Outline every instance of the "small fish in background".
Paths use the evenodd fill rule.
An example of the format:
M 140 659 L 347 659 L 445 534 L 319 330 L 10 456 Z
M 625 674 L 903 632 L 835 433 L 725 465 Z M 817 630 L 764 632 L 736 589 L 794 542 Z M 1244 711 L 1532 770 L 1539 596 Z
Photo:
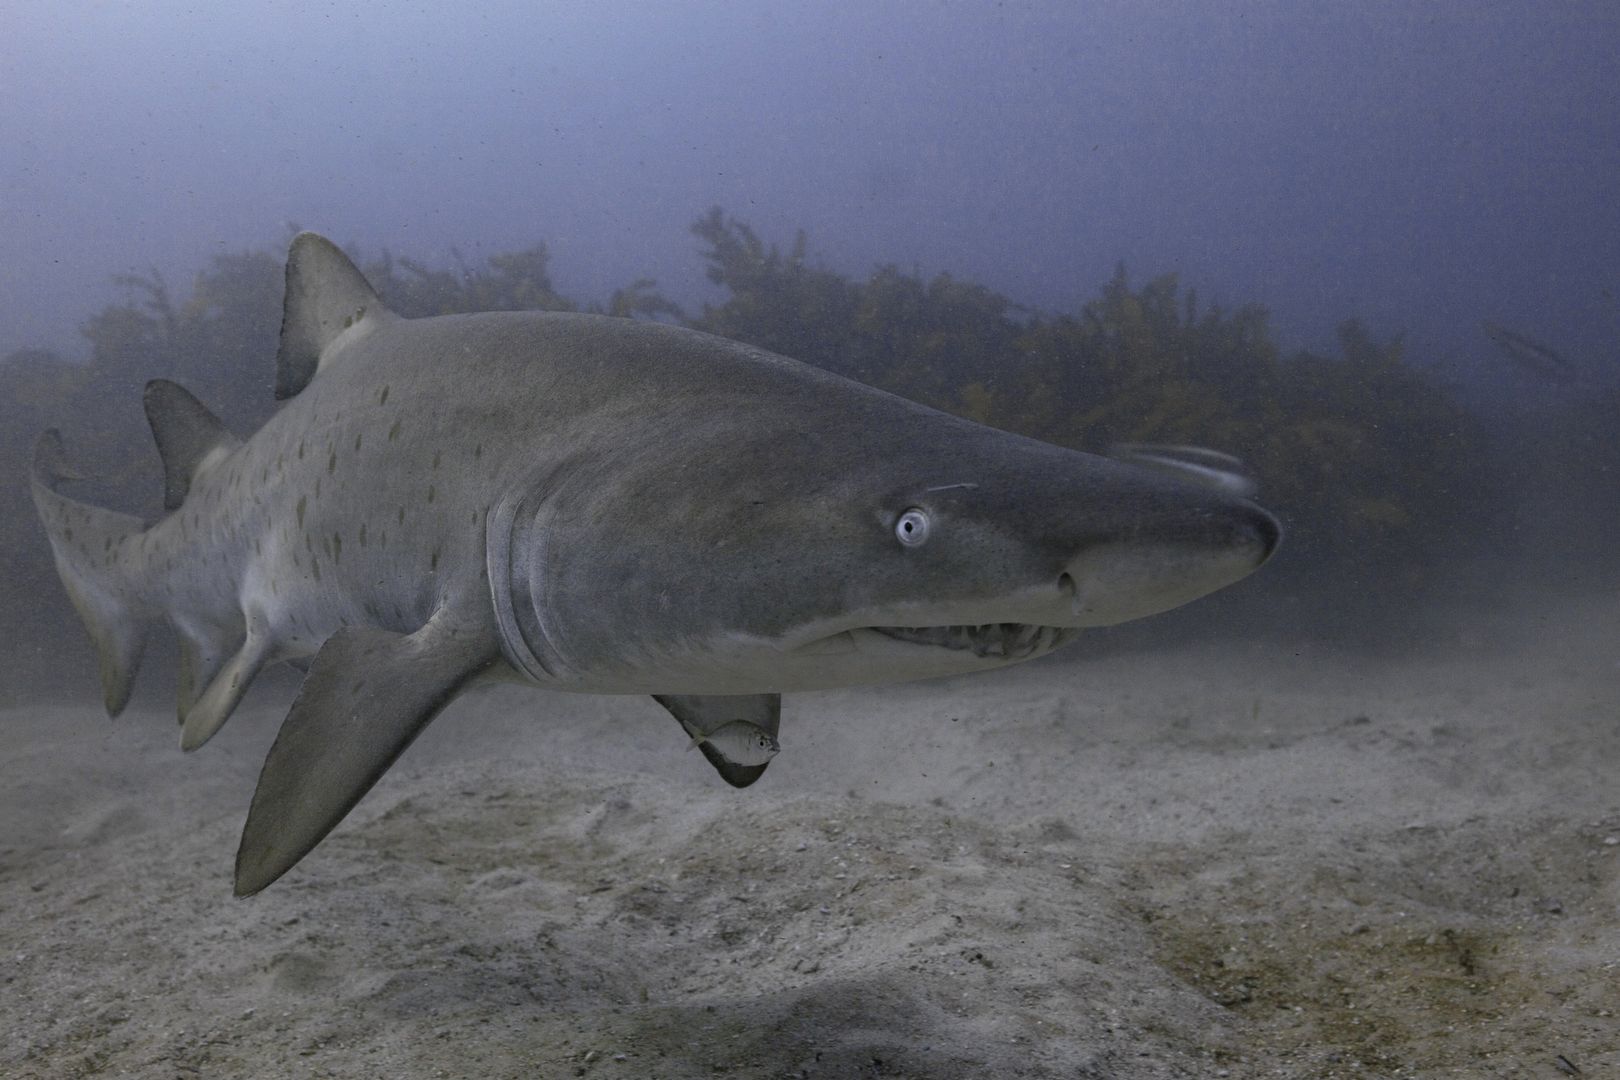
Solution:
M 1543 380 L 1560 383 L 1572 382 L 1576 374 L 1575 366 L 1558 352 L 1489 320 L 1483 320 L 1482 330 L 1505 356 L 1527 372 Z
M 1258 483 L 1249 475 L 1243 462 L 1235 456 L 1207 448 L 1189 445 L 1134 443 L 1122 443 L 1111 446 L 1107 456 L 1126 463 L 1141 465 L 1170 473 L 1195 483 L 1243 498 L 1253 497 L 1258 492 Z
M 746 720 L 738 719 L 729 722 L 710 732 L 689 732 L 692 736 L 688 751 L 705 744 L 734 765 L 752 767 L 765 765 L 780 751 L 780 745 L 777 738 L 757 725 Z

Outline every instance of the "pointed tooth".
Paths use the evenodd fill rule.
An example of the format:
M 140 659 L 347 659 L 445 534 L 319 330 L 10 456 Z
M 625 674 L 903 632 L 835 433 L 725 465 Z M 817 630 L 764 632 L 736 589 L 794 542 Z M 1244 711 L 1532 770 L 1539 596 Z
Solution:
M 852 631 L 846 631 L 805 645 L 799 651 L 805 655 L 836 655 L 856 651 L 856 645 Z

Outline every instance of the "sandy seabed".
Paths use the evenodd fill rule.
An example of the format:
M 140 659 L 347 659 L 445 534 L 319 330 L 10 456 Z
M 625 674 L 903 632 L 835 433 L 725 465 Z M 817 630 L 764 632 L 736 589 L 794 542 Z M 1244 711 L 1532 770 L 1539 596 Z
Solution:
M 229 864 L 259 765 L 291 696 L 289 682 L 261 687 L 216 741 L 182 757 L 172 717 L 152 707 L 111 724 L 86 706 L 0 712 L 0 1074 L 9 1077 L 1215 1077 L 1620 1076 L 1620 604 L 1611 596 L 1542 596 L 1539 610 L 1475 619 L 1395 657 L 1248 641 L 1068 654 L 990 676 L 788 698 L 781 755 L 754 789 L 728 790 L 652 701 L 493 690 L 457 702 L 322 847 L 259 898 L 232 900 Z

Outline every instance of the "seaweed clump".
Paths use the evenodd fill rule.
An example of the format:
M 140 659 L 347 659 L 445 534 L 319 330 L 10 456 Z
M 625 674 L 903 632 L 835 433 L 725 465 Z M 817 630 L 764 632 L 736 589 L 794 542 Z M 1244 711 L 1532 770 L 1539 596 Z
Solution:
M 1034 313 L 988 289 L 942 273 L 928 279 L 887 264 L 860 282 L 809 264 L 802 232 L 786 252 L 762 242 L 750 228 L 713 209 L 692 228 L 707 245 L 708 278 L 728 291 L 724 302 L 704 307 L 694 326 L 769 348 L 966 417 L 1066 446 L 1100 452 L 1118 443 L 1196 444 L 1226 451 L 1247 460 L 1261 481 L 1265 504 L 1284 513 L 1292 526 L 1291 548 L 1311 554 L 1315 572 L 1326 557 L 1344 572 L 1372 560 L 1417 564 L 1447 545 L 1481 487 L 1474 456 L 1476 421 L 1434 376 L 1408 359 L 1400 338 L 1379 342 L 1353 318 L 1339 325 L 1337 354 L 1281 353 L 1262 307 L 1204 307 L 1169 273 L 1134 287 L 1123 265 L 1075 315 Z

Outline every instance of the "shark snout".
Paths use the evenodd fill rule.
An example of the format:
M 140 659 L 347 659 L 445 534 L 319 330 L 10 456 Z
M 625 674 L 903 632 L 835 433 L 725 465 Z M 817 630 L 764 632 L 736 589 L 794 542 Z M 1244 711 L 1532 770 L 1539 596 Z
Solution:
M 1128 533 L 1089 544 L 1064 567 L 1058 578 L 1059 594 L 1067 600 L 1068 614 L 1058 624 L 1070 626 L 1108 625 L 1163 612 L 1220 589 L 1252 573 L 1268 559 L 1281 539 L 1280 525 L 1269 513 L 1246 501 L 1232 501 L 1197 507 L 1159 521 L 1142 522 Z

